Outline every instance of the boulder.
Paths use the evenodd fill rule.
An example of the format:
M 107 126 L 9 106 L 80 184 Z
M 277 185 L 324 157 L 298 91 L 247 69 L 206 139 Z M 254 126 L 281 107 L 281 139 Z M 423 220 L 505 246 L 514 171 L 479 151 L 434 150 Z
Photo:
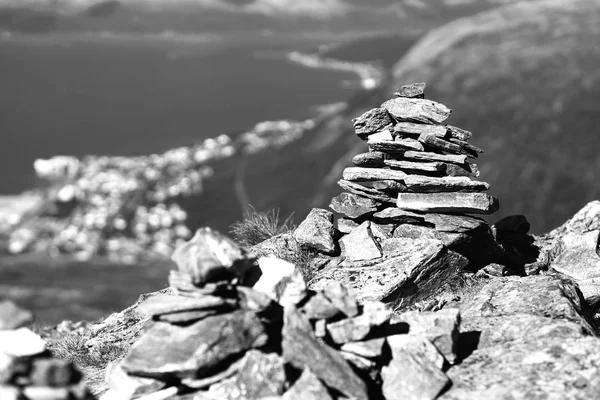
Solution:
M 294 237 L 299 244 L 306 247 L 315 249 L 325 254 L 334 254 L 338 249 L 336 239 L 338 234 L 333 224 L 334 220 L 333 213 L 323 209 L 313 208 L 306 218 L 297 228 L 293 234 Z
M 333 198 L 329 206 L 333 210 L 337 213 L 342 214 L 350 218 L 355 219 L 359 218 L 365 215 L 371 214 L 377 210 L 378 203 L 375 201 L 355 194 L 347 193 L 343 193 Z

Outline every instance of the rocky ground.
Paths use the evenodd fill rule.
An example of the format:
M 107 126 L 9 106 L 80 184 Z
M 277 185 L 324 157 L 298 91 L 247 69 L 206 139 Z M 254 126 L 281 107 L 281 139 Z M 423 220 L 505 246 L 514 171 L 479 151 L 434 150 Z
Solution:
M 211 228 L 203 228 L 176 249 L 171 258 L 177 267 L 169 273 L 169 288 L 141 296 L 136 304 L 97 323 L 64 323 L 42 332 L 53 355 L 79 365 L 91 390 L 102 399 L 344 399 L 470 399 L 474 398 L 549 399 L 593 399 L 600 389 L 600 314 L 600 201 L 591 202 L 560 227 L 540 237 L 529 234 L 530 224 L 522 214 L 503 218 L 492 225 L 469 214 L 496 212 L 499 202 L 484 192 L 490 185 L 471 179 L 477 169 L 471 162 L 479 152 L 467 142 L 472 133 L 442 124 L 450 111 L 441 104 L 423 98 L 424 84 L 402 86 L 394 99 L 354 120 L 356 133 L 372 150 L 353 159 L 359 167 L 347 168 L 339 185 L 346 191 L 332 200 L 329 210 L 314 208 L 296 229 L 272 237 L 247 250 Z M 8 363 L 4 386 L 28 393 L 14 378 L 20 374 Z M 466 176 L 447 176 L 459 167 L 468 170 Z M 0 348 L 12 361 L 23 358 Z

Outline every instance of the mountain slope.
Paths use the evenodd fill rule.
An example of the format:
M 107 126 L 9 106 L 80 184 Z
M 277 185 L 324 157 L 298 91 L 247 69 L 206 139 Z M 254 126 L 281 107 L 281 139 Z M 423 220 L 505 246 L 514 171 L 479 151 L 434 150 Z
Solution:
M 600 72 L 597 67 L 600 57 L 600 4 L 594 0 L 554 1 L 517 4 L 456 21 L 429 33 L 394 68 L 394 86 L 407 82 L 425 80 L 430 86 L 429 97 L 446 103 L 455 110 L 451 123 L 474 131 L 474 143 L 487 150 L 480 163 L 483 178 L 491 183 L 493 192 L 501 198 L 502 214 L 522 213 L 527 215 L 538 232 L 555 227 L 588 201 L 600 197 L 597 175 L 600 170 L 600 158 L 596 155 L 600 144 L 598 136 L 600 123 Z
M 600 4 L 592 0 L 576 0 L 568 3 L 557 0 L 511 5 L 456 21 L 432 31 L 419 41 L 395 66 L 392 80 L 383 89 L 356 94 L 345 110 L 329 117 L 299 142 L 288 149 L 250 162 L 246 172 L 246 186 L 255 192 L 250 197 L 258 208 L 282 207 L 282 211 L 294 211 L 301 216 L 312 206 L 325 206 L 340 190 L 335 183 L 353 156 L 367 147 L 352 133 L 351 119 L 368 109 L 377 106 L 402 84 L 418 81 L 428 82 L 427 97 L 446 103 L 454 112 L 449 122 L 473 131 L 473 142 L 487 151 L 478 161 L 483 179 L 492 185 L 491 193 L 501 198 L 501 211 L 496 217 L 518 213 L 526 214 L 535 232 L 543 232 L 557 226 L 587 201 L 600 197 L 600 188 L 596 183 L 600 160 L 597 156 L 598 143 L 600 70 L 596 69 L 600 55 Z

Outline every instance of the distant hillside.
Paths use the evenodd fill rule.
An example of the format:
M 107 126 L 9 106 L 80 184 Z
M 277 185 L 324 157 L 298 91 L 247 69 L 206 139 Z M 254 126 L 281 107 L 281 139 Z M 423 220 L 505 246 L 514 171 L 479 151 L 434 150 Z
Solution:
M 405 1 L 383 0 L 365 2 L 355 0 L 145 0 L 0 0 L 0 30 L 33 33 L 90 31 L 157 32 L 168 30 L 190 33 L 222 32 L 227 33 L 242 31 L 312 32 L 316 30 L 330 33 L 348 31 L 371 31 L 399 30 L 404 33 L 422 32 L 456 18 L 468 15 L 516 0 L 466 0 L 462 1 L 442 0 L 415 0 Z
M 398 85 L 415 81 L 428 81 L 428 98 L 442 101 L 455 111 L 450 122 L 474 132 L 473 143 L 487 150 L 478 163 L 482 172 L 481 178 L 492 185 L 491 192 L 501 199 L 501 212 L 495 217 L 522 212 L 532 221 L 532 229 L 539 233 L 557 226 L 588 201 L 600 197 L 597 179 L 600 168 L 598 129 L 600 125 L 600 71 L 597 67 L 600 53 L 600 3 L 593 0 L 556 0 L 507 6 L 472 17 L 461 19 L 433 31 L 420 40 L 395 67 L 392 79 L 385 89 L 356 94 L 346 110 L 329 117 L 300 141 L 287 149 L 249 161 L 243 172 L 252 202 L 259 208 L 282 207 L 282 212 L 296 212 L 300 218 L 311 206 L 328 204 L 330 197 L 341 192 L 335 183 L 354 154 L 367 148 L 352 132 L 351 119 L 387 99 Z M 214 186 L 213 190 L 223 199 L 226 189 Z M 207 206 L 216 200 L 209 195 L 204 201 Z

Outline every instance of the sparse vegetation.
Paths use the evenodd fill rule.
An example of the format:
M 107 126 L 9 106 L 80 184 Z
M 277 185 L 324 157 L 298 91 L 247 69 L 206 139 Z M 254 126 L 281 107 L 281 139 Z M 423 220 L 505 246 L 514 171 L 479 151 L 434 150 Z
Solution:
M 243 220 L 232 224 L 230 228 L 230 233 L 237 242 L 244 246 L 250 247 L 269 239 L 274 236 L 284 233 L 287 233 L 297 228 L 293 222 L 293 214 L 289 216 L 284 220 L 280 220 L 279 209 L 265 212 L 256 211 L 254 207 L 250 206 L 244 213 Z
M 91 368 L 104 370 L 109 362 L 123 358 L 129 349 L 121 345 L 110 343 L 103 343 L 99 346 L 94 348 L 93 353 L 86 345 L 87 337 L 78 333 L 70 333 L 48 342 L 50 352 L 56 357 L 67 360 L 72 362 L 82 369 L 87 369 Z

